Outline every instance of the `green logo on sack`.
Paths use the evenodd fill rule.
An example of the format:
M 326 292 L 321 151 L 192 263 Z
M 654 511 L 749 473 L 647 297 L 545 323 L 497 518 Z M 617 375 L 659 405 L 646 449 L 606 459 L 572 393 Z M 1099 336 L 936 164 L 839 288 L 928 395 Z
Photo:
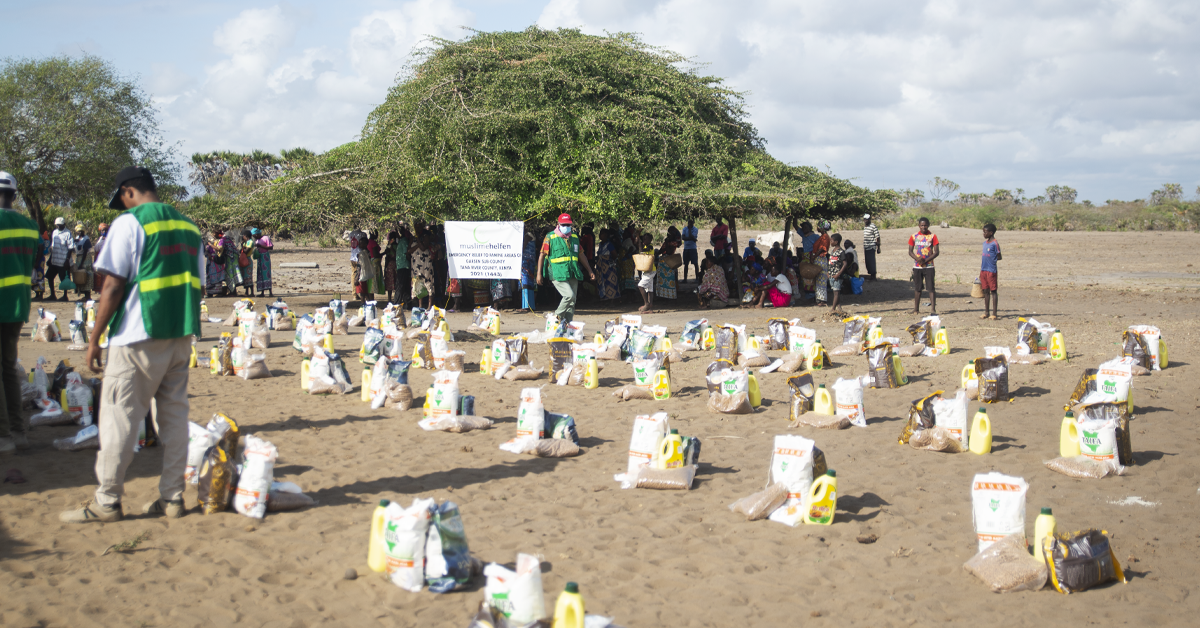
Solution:
M 1110 379 L 1103 382 L 1102 385 L 1103 392 L 1107 394 L 1116 394 L 1116 382 Z
M 788 462 L 786 461 L 782 461 L 781 464 L 781 472 L 786 472 L 787 466 L 788 466 Z
M 1082 431 L 1082 435 L 1080 439 L 1080 443 L 1087 446 L 1092 452 L 1096 452 L 1101 443 L 1101 439 L 1099 437 L 1099 432 L 1092 432 Z
M 990 500 L 989 506 L 991 510 L 995 511 L 999 508 L 1000 503 L 998 499 L 994 499 Z

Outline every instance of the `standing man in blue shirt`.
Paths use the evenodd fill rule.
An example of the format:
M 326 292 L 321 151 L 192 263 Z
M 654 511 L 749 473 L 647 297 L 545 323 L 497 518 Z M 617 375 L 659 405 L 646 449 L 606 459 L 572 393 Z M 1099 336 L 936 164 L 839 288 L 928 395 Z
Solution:
M 682 239 L 684 243 L 683 258 L 683 281 L 687 282 L 689 264 L 693 265 L 696 269 L 697 281 L 701 278 L 700 269 L 698 263 L 698 251 L 697 247 L 698 229 L 694 223 L 694 219 L 689 219 L 686 226 L 682 231 Z
M 979 277 L 985 309 L 984 314 L 979 318 L 995 320 L 998 318 L 998 268 L 997 263 L 1002 257 L 999 245 L 995 238 L 996 227 L 992 223 L 988 223 L 982 228 L 984 240 L 981 261 L 981 269 Z

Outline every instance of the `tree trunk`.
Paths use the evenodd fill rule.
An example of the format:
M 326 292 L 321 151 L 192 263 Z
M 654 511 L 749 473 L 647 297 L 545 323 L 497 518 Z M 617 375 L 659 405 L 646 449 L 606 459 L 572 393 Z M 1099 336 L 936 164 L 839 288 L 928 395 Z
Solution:
M 728 219 L 728 224 L 730 235 L 730 250 L 732 255 L 740 257 L 740 251 L 737 238 L 736 219 L 731 216 Z M 743 268 L 741 262 L 735 262 L 734 267 L 736 292 L 734 296 L 737 303 L 741 303 Z
M 47 227 L 41 207 L 38 199 L 28 193 L 22 193 L 21 196 L 29 212 L 30 218 L 38 224 L 40 239 L 40 233 L 47 231 Z
M 789 246 L 789 238 L 792 227 L 793 219 L 790 213 L 785 220 L 785 226 L 782 244 L 781 243 L 782 249 L 786 252 Z

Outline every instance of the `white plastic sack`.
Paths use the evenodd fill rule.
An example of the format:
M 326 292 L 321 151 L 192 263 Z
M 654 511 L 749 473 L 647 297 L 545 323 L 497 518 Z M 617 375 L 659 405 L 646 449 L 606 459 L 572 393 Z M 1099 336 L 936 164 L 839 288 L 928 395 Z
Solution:
M 982 551 L 992 544 L 1011 534 L 1025 534 L 1026 495 L 1028 490 L 1028 484 L 1023 478 L 1005 475 L 997 472 L 976 474 L 973 480 L 971 493 L 973 518 L 978 544 L 978 551 Z
M 238 513 L 254 518 L 262 519 L 266 512 L 268 496 L 273 479 L 273 467 L 277 457 L 277 449 L 273 444 L 254 435 L 245 435 L 242 467 L 233 501 L 234 508 Z
M 708 376 L 708 381 L 717 386 L 722 394 L 731 395 L 738 393 L 745 393 L 749 391 L 748 372 L 744 370 L 722 369 Z
M 545 421 L 545 411 L 541 394 L 541 387 L 521 389 L 521 399 L 518 411 L 516 437 L 500 445 L 500 449 L 514 453 L 523 453 L 529 442 L 535 441 L 544 437 Z
M 461 371 L 451 371 L 439 370 L 434 375 L 432 390 L 432 397 L 429 401 L 430 417 L 440 419 L 457 415 L 460 395 L 458 381 Z
M 785 503 L 769 515 L 768 519 L 791 526 L 796 526 L 802 523 L 805 512 L 804 502 L 813 482 L 813 450 L 815 442 L 800 435 L 777 435 L 774 440 L 774 446 L 767 486 L 782 481 L 787 487 L 788 493 Z
M 789 321 L 788 334 L 788 349 L 790 353 L 798 353 L 803 355 L 807 355 L 808 349 L 816 340 L 816 332 L 812 329 L 805 328 L 798 324 L 799 319 L 795 319 Z
M 862 383 L 856 378 L 845 379 L 840 378 L 831 386 L 834 394 L 836 410 L 835 414 L 849 418 L 851 424 L 857 427 L 867 427 Z
M 1116 439 L 1117 421 L 1113 419 L 1105 420 L 1093 419 L 1080 421 L 1078 427 L 1080 454 L 1094 460 L 1107 464 L 1120 474 L 1124 471 L 1117 458 L 1117 444 Z
M 626 474 L 619 474 L 613 478 L 622 483 L 622 488 L 633 488 L 638 469 L 650 465 L 653 459 L 658 453 L 662 440 L 669 432 L 669 424 L 667 412 L 660 412 L 652 415 L 641 415 L 636 417 L 634 421 L 628 455 Z
M 188 426 L 189 438 L 185 471 L 185 481 L 189 484 L 197 484 L 199 468 L 203 462 L 205 452 L 220 440 L 221 436 L 189 420 Z
M 1096 377 L 1096 390 L 1086 396 L 1082 403 L 1092 403 L 1104 401 L 1119 402 L 1128 401 L 1130 389 L 1132 384 L 1132 366 L 1125 360 L 1118 358 L 1103 363 L 1099 365 Z
M 1152 358 L 1152 370 L 1161 370 L 1160 352 L 1161 348 L 1160 344 L 1162 336 L 1161 332 L 1158 327 L 1147 325 L 1134 325 L 1127 328 L 1142 336 L 1146 343 Z
M 67 376 L 67 381 L 65 390 L 67 403 L 67 407 L 63 409 L 80 425 L 87 426 L 93 424 L 93 410 L 94 404 L 92 388 L 84 384 L 80 375 L 75 372 L 69 372 Z
M 932 408 L 934 413 L 935 425 L 944 428 L 958 438 L 964 449 L 968 449 L 969 429 L 969 404 L 967 391 L 959 388 L 953 397 L 947 398 L 940 397 L 933 400 Z
M 388 578 L 396 585 L 411 592 L 420 592 L 424 585 L 424 565 L 426 538 L 431 519 L 431 510 L 436 503 L 434 499 L 415 499 L 410 508 L 405 508 L 395 501 L 391 502 L 384 512 L 384 532 L 386 567 Z
M 517 557 L 515 572 L 495 563 L 486 566 L 483 573 L 487 578 L 485 589 L 485 600 L 489 606 L 509 619 L 509 625 L 523 626 L 546 617 L 544 595 L 539 560 L 531 555 L 520 553 Z

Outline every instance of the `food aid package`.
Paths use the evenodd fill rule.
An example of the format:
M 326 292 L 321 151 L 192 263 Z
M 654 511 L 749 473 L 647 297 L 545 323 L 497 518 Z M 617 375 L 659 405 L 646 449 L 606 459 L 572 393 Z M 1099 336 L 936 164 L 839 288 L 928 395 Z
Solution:
M 45 311 L 44 308 L 38 308 L 39 315 L 31 335 L 32 341 L 53 342 L 61 341 L 61 331 L 57 321 L 57 317 L 54 313 Z
M 304 353 L 311 353 L 311 351 L 305 352 L 304 344 L 305 338 L 305 331 L 312 328 L 312 316 L 309 314 L 305 314 L 297 320 L 293 343 L 293 348 L 297 351 Z
M 65 389 L 66 407 L 62 408 L 74 421 L 83 426 L 91 425 L 95 416 L 93 394 L 91 387 L 83 383 L 81 376 L 77 373 L 71 371 L 67 376 Z
M 265 315 L 252 313 L 249 333 L 247 337 L 249 340 L 249 347 L 267 350 L 270 346 L 271 339 Z
M 1038 324 L 1036 320 L 1032 319 L 1026 319 L 1022 317 L 1018 319 L 1017 342 L 1016 346 L 1018 355 L 1027 355 L 1038 352 L 1039 342 Z
M 707 379 L 710 384 L 716 384 L 716 390 L 709 395 L 708 408 L 710 412 L 726 414 L 747 414 L 753 412 L 753 408 L 749 401 L 748 393 L 749 389 L 748 372 L 744 370 L 732 370 L 726 368 L 709 375 Z
M 198 497 L 203 515 L 207 515 L 224 511 L 228 507 L 231 487 L 235 470 L 234 464 L 224 449 L 218 444 L 211 447 L 204 453 L 199 471 L 198 483 Z
M 424 582 L 425 550 L 432 511 L 436 503 L 434 499 L 414 499 L 411 507 L 405 508 L 397 501 L 392 501 L 384 510 L 384 548 L 387 578 L 394 584 L 410 592 L 418 592 L 423 588 Z
M 1121 466 L 1131 466 L 1136 464 L 1132 452 L 1128 407 L 1125 402 L 1101 402 L 1097 403 L 1081 404 L 1077 409 L 1076 416 L 1077 422 L 1081 424 L 1086 421 L 1111 421 L 1115 426 L 1115 443 L 1117 460 Z
M 844 327 L 842 345 L 848 345 L 860 344 L 865 340 L 868 317 L 859 315 L 860 316 L 853 316 L 843 319 Z
M 701 339 L 704 328 L 708 325 L 708 320 L 703 318 L 686 322 L 679 337 L 680 344 L 687 344 L 693 348 L 698 348 L 701 343 Z
M 1026 548 L 1025 538 L 1023 534 L 1014 534 L 1006 536 L 986 549 L 979 552 L 963 565 L 964 569 L 988 585 L 993 592 L 1002 593 L 1021 591 L 1036 591 L 1044 587 L 1048 576 L 1047 563 L 1030 555 Z
M 966 390 L 958 389 L 953 397 L 935 397 L 932 401 L 932 408 L 935 426 L 946 429 L 961 443 L 963 451 L 968 448 L 969 428 L 969 403 Z
M 807 356 L 810 346 L 816 341 L 816 334 L 815 330 L 806 328 L 798 324 L 800 319 L 794 319 L 789 321 L 788 334 L 788 350 L 792 353 L 798 353 Z
M 997 472 L 975 474 L 971 490 L 973 519 L 978 544 L 978 551 L 983 551 L 996 542 L 1011 534 L 1025 535 L 1026 496 L 1028 489 L 1028 484 L 1023 478 L 1005 475 Z M 1023 539 L 1021 545 L 1026 545 Z
M 845 379 L 840 378 L 831 386 L 834 394 L 837 415 L 847 417 L 855 427 L 867 427 L 867 422 L 861 382 L 856 378 Z
M 233 419 L 221 413 L 218 413 L 213 415 L 206 427 L 207 430 L 218 435 L 219 440 L 218 445 L 227 452 L 234 452 L 238 451 L 241 437 L 240 427 Z
M 424 573 L 425 581 L 432 593 L 447 593 L 468 584 L 471 577 L 472 561 L 459 508 L 454 502 L 446 501 L 440 505 L 434 506 L 431 511 L 431 520 L 427 534 Z
M 992 358 L 977 358 L 974 363 L 978 381 L 978 399 L 983 402 L 1006 401 L 1009 397 L 1009 386 L 1008 361 L 1002 354 Z
M 265 360 L 266 354 L 254 354 L 248 356 L 246 363 L 242 369 L 241 377 L 246 380 L 268 378 L 272 377 L 270 370 L 266 364 Z
M 689 490 L 694 479 L 696 469 L 695 465 L 685 465 L 681 467 L 666 469 L 659 469 L 648 466 L 639 468 L 634 479 L 634 486 L 638 488 L 662 490 Z
M 458 415 L 460 391 L 458 382 L 461 372 L 439 370 L 435 373 L 431 390 L 431 398 L 427 400 L 430 411 L 429 417 L 439 419 Z
M 418 426 L 427 431 L 444 431 L 454 433 L 462 433 L 482 429 L 490 429 L 494 423 L 485 417 L 466 415 L 459 415 L 440 419 L 425 418 L 418 422 Z
M 574 341 L 563 338 L 555 338 L 548 341 L 550 356 L 549 376 L 552 383 L 565 385 L 573 365 Z
M 485 595 L 486 603 L 495 611 L 507 618 L 509 626 L 525 626 L 546 618 L 544 595 L 539 559 L 531 555 L 518 553 L 515 572 L 495 563 L 488 564 L 482 572 L 486 576 Z
M 632 364 L 634 385 L 640 387 L 650 388 L 653 382 L 654 377 L 663 365 L 664 355 L 659 353 L 653 353 L 650 357 L 643 359 L 635 359 Z
M 715 349 L 714 359 L 719 360 L 726 360 L 733 364 L 737 363 L 739 351 L 738 348 L 739 343 L 737 330 L 729 326 L 723 326 L 716 329 L 715 340 L 716 344 Z
M 635 487 L 637 473 L 640 468 L 650 465 L 652 460 L 658 453 L 662 440 L 669 432 L 668 414 L 663 411 L 652 415 L 639 415 L 634 420 L 632 434 L 628 454 L 627 468 L 625 474 L 618 474 L 613 478 L 621 483 L 621 488 L 626 489 Z
M 774 317 L 767 320 L 767 336 L 763 339 L 762 350 L 786 350 L 788 347 L 788 320 L 781 318 Z
M 362 346 L 359 354 L 361 363 L 368 365 L 373 365 L 379 360 L 383 353 L 384 334 L 382 330 L 374 327 L 369 327 L 364 331 Z
M 219 441 L 220 435 L 216 434 L 193 422 L 188 422 L 189 437 L 185 473 L 185 481 L 189 484 L 197 484 L 199 469 L 203 461 L 205 452 Z
M 815 396 L 816 386 L 811 372 L 806 371 L 799 374 L 791 376 L 786 380 L 791 392 L 789 408 L 789 419 L 793 422 L 797 421 L 800 416 L 813 411 L 813 401 Z
M 1144 336 L 1131 329 L 1124 332 L 1122 338 L 1122 357 L 1132 358 L 1135 364 L 1147 369 L 1153 369 L 1153 356 Z
M 766 489 L 740 499 L 729 505 L 730 511 L 745 515 L 747 521 L 755 521 L 765 518 L 780 507 L 786 501 L 788 494 L 787 485 L 783 482 L 777 482 L 768 485 Z
M 542 400 L 541 387 L 531 388 L 522 389 L 520 403 L 518 409 L 516 437 L 501 444 L 499 449 L 513 453 L 524 453 L 530 444 L 545 437 L 545 410 Z
M 429 341 L 430 351 L 434 368 L 439 369 L 444 368 L 445 363 L 445 359 L 450 350 L 446 332 L 441 330 L 436 330 L 431 332 Z
M 943 391 L 938 390 L 912 402 L 910 406 L 908 418 L 901 436 L 898 440 L 899 444 L 908 444 L 911 437 L 915 432 L 931 428 L 936 425 L 936 420 L 933 400 L 939 399 Z
M 70 343 L 67 347 L 68 350 L 77 351 L 85 351 L 88 347 L 88 338 L 86 324 L 81 320 L 73 320 L 68 323 L 70 338 Z
M 528 342 L 526 338 L 518 336 L 513 336 L 500 341 L 496 341 L 502 349 L 500 359 L 494 359 L 495 362 L 507 362 L 512 366 L 516 366 L 529 364 L 528 349 Z
M 404 333 L 400 328 L 393 326 L 382 328 L 384 338 L 380 346 L 380 350 L 381 356 L 393 359 L 401 359 L 405 357 L 405 353 L 403 345 L 404 337 Z M 418 332 L 418 336 L 422 335 Z
M 1096 377 L 1096 390 L 1080 401 L 1084 403 L 1091 403 L 1103 401 L 1110 401 L 1119 402 L 1128 400 L 1133 377 L 1132 372 L 1132 366 L 1120 358 L 1110 360 L 1099 365 Z
M 268 497 L 273 478 L 273 469 L 277 456 L 277 449 L 273 444 L 250 433 L 245 437 L 242 457 L 243 463 L 233 500 L 234 509 L 239 513 L 252 518 L 262 519 L 266 513 Z
M 913 343 L 923 345 L 928 348 L 934 346 L 934 333 L 929 322 L 924 320 L 907 327 L 907 330 L 912 337 Z
M 545 439 L 559 439 L 568 440 L 577 445 L 579 444 L 579 437 L 576 424 L 575 419 L 569 415 L 549 412 L 545 412 L 543 435 Z
M 787 497 L 783 504 L 769 515 L 770 520 L 792 526 L 796 526 L 802 523 L 804 514 L 804 502 L 814 477 L 813 469 L 815 442 L 810 439 L 797 435 L 777 435 L 774 440 L 773 452 L 767 484 L 782 483 L 787 487 Z
M 52 446 L 56 449 L 62 451 L 79 451 L 87 449 L 99 449 L 99 431 L 97 425 L 91 425 L 81 429 L 73 436 L 56 439 L 52 442 Z
M 1091 393 L 1097 390 L 1096 381 L 1098 369 L 1084 369 L 1082 376 L 1073 391 L 1068 401 L 1065 405 L 1064 410 L 1071 410 L 1074 406 L 1078 404 Z
M 1093 460 L 1110 465 L 1120 475 L 1124 470 L 1117 459 L 1117 420 L 1111 419 L 1085 419 L 1077 423 L 1079 438 L 1079 447 L 1081 455 Z
M 628 346 L 629 359 L 634 361 L 647 358 L 653 353 L 657 342 L 657 339 L 654 334 L 646 330 L 640 329 L 634 329 L 629 331 Z
M 1043 464 L 1049 469 L 1070 477 L 1081 479 L 1100 479 L 1112 475 L 1119 475 L 1124 472 L 1124 468 L 1115 466 L 1108 462 L 1101 462 L 1084 455 L 1060 457 L 1047 461 Z
M 1043 539 L 1043 548 L 1050 571 L 1050 582 L 1061 593 L 1079 592 L 1109 581 L 1128 582 L 1118 560 L 1107 532 L 1102 530 L 1089 529 L 1067 534 L 1057 534 Z
M 249 355 L 248 346 L 250 341 L 249 337 L 235 337 L 231 339 L 230 362 L 233 376 L 241 377 L 245 367 L 249 360 Z
M 411 358 L 413 364 L 413 368 L 433 369 L 435 368 L 430 340 L 430 332 L 426 331 L 418 331 Z
M 917 430 L 911 436 L 908 443 L 911 448 L 922 450 L 951 453 L 960 453 L 967 451 L 957 436 L 945 428 L 938 426 Z
M 892 358 L 892 347 L 890 343 L 885 342 L 867 347 L 868 375 L 871 388 L 883 389 L 900 387 L 898 375 L 895 371 L 895 364 Z

